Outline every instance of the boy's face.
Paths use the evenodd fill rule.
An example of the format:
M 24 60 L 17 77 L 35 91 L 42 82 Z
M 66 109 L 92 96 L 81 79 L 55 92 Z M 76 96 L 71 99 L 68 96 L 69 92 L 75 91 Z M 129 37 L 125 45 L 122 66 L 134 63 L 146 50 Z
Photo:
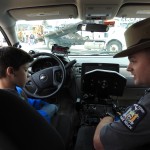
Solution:
M 134 83 L 137 85 L 148 85 L 149 87 L 150 83 L 150 55 L 149 57 L 150 53 L 144 51 L 140 51 L 142 52 L 139 52 L 128 57 L 129 59 L 129 64 L 127 70 L 127 71 L 131 72 L 132 76 L 133 74 L 134 79 Z
M 14 83 L 19 86 L 22 87 L 24 87 L 27 81 L 28 75 L 28 68 L 29 64 L 27 63 L 25 64 L 21 66 L 20 66 L 19 70 L 15 71 L 14 72 Z

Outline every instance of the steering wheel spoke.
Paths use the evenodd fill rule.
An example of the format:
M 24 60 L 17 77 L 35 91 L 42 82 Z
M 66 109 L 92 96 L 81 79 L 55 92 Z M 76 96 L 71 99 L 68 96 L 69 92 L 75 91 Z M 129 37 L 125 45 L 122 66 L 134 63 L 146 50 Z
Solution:
M 53 67 L 53 86 L 57 87 L 57 89 L 62 79 L 60 78 L 62 78 L 61 73 L 62 75 L 61 67 L 60 66 L 57 66 Z
M 36 95 L 40 92 L 39 88 L 36 87 L 36 88 L 33 94 Z

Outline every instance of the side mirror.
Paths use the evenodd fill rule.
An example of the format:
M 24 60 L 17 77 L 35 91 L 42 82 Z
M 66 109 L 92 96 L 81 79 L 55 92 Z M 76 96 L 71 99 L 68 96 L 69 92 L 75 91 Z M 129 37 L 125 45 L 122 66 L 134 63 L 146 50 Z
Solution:
M 109 30 L 109 26 L 104 24 L 94 24 L 88 23 L 90 24 L 80 24 L 77 26 L 77 30 L 82 31 L 98 32 L 107 32 Z

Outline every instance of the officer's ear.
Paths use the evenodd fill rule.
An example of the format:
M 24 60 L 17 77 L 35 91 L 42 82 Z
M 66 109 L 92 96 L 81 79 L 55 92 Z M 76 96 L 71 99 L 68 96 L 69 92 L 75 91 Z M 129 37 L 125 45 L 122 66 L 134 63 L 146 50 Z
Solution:
M 13 67 L 7 67 L 6 71 L 6 75 L 11 76 L 15 76 L 15 72 Z

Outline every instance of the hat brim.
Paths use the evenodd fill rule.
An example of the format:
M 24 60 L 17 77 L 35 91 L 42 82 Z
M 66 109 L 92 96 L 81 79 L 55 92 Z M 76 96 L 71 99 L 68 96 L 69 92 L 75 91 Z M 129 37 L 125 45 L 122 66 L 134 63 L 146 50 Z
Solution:
M 134 45 L 134 46 L 127 48 L 127 49 L 120 52 L 113 56 L 113 58 L 125 57 L 133 54 L 143 50 L 146 48 L 150 47 L 150 41 L 148 41 L 143 43 L 142 43 Z

